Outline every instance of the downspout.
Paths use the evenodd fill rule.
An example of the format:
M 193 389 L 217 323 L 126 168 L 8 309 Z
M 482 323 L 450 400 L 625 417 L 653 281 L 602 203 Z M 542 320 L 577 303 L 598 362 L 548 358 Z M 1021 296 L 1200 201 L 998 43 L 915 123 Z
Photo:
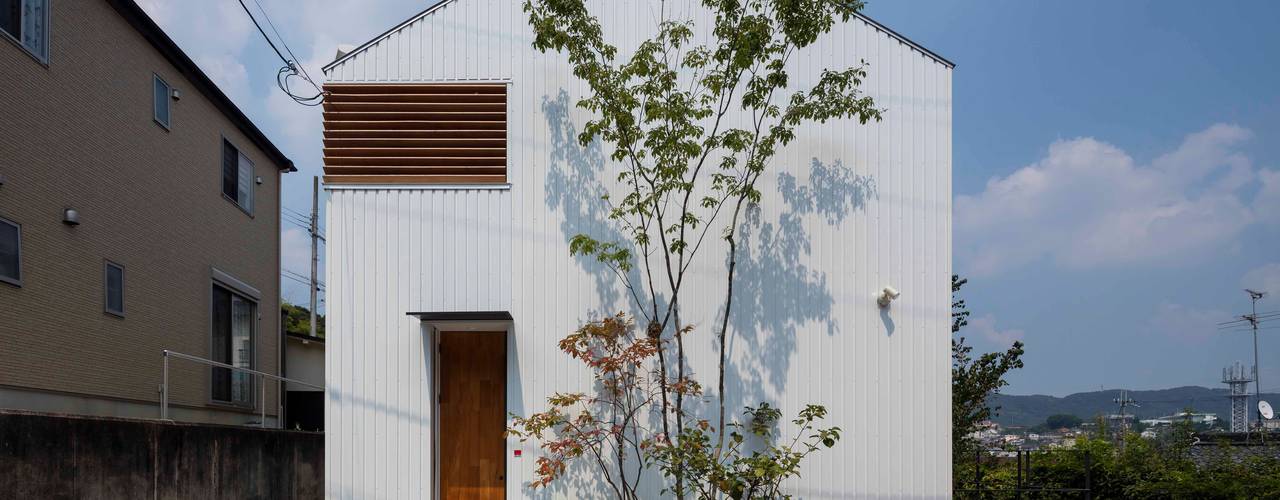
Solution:
M 276 226 L 275 230 L 276 248 L 275 254 L 276 262 L 275 270 L 277 282 L 277 336 L 278 376 L 283 377 L 287 376 L 285 364 L 285 346 L 284 311 L 282 306 L 283 292 L 280 282 L 282 243 L 280 233 L 281 225 L 280 220 L 283 203 L 282 192 L 283 175 L 278 169 L 275 173 L 276 181 L 276 191 L 277 209 L 275 215 Z M 277 384 L 278 409 L 277 413 L 278 427 L 283 430 L 285 426 L 286 401 L 285 392 L 286 384 L 278 379 Z
M 284 325 L 285 313 L 281 306 L 278 322 L 280 323 L 278 327 L 279 335 L 279 365 L 280 369 L 278 375 L 282 377 L 287 377 L 287 356 L 285 356 L 287 338 L 286 337 Z M 277 380 L 279 403 L 278 421 L 280 429 L 285 429 L 286 423 L 286 416 L 288 411 L 286 394 L 287 388 L 287 383 Z

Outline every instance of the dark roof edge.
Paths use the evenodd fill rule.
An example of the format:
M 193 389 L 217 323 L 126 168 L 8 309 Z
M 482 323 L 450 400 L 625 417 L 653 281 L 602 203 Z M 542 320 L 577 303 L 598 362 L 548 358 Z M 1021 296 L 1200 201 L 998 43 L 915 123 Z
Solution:
M 334 67 L 350 58 L 354 55 L 386 37 L 390 34 L 411 23 L 428 15 L 437 9 L 451 2 L 453 0 L 439 0 L 439 1 L 369 40 L 322 67 L 322 71 L 326 73 Z M 917 43 L 903 35 L 891 29 L 859 11 L 854 15 L 859 19 L 882 31 L 946 66 L 950 69 L 954 69 L 956 65 L 949 60 Z
M 947 59 L 882 24 L 861 12 L 857 12 L 855 16 L 867 23 L 917 50 L 953 70 L 956 65 Z
M 289 172 L 297 171 L 292 161 L 281 152 L 265 135 L 178 46 L 133 0 L 106 0 L 109 4 L 176 68 L 193 83 L 198 90 L 203 94 L 265 153 L 282 170 Z
M 408 312 L 407 315 L 416 317 L 422 321 L 512 321 L 514 317 L 507 311 L 443 311 L 439 312 Z
M 328 73 L 330 69 L 352 57 L 357 53 L 378 42 L 387 37 L 392 33 L 430 14 L 434 11 L 453 1 L 454 0 L 438 0 L 437 3 L 433 4 L 402 22 L 397 24 L 346 53 L 327 64 L 322 67 L 322 72 Z

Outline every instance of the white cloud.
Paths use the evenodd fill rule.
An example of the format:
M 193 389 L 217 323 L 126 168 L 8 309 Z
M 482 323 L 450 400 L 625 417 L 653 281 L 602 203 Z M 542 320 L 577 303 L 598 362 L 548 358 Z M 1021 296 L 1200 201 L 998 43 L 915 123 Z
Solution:
M 1150 320 L 1148 326 L 1152 333 L 1158 336 L 1168 337 L 1192 344 L 1204 343 L 1220 335 L 1217 324 L 1230 319 L 1232 315 L 1217 309 L 1202 309 L 1171 303 L 1163 303 L 1158 306 L 1154 315 Z
M 1142 166 L 1120 148 L 1089 137 L 1054 142 L 1045 158 L 1005 176 L 990 179 L 981 194 L 956 196 L 955 215 L 958 254 L 966 273 L 975 275 L 994 274 L 1046 259 L 1066 268 L 1080 269 L 1143 263 L 1181 263 L 1233 248 L 1235 238 L 1249 225 L 1269 217 L 1263 210 L 1272 203 L 1280 208 L 1280 173 L 1254 169 L 1249 158 L 1238 150 L 1253 134 L 1239 126 L 1218 124 L 1186 137 L 1179 147 Z M 1263 186 L 1249 201 L 1244 197 L 1254 183 Z
M 1280 224 L 1280 170 L 1262 170 L 1258 172 L 1259 182 L 1259 190 L 1254 201 L 1255 210 L 1261 218 L 1261 222 L 1275 225 Z
M 245 48 L 252 36 L 259 36 L 237 1 L 175 0 L 144 0 L 138 3 L 148 15 L 154 20 L 193 58 L 215 54 L 236 54 Z
M 244 65 L 229 54 L 212 56 L 200 56 L 194 60 L 200 67 L 214 82 L 227 95 L 240 106 L 247 104 L 252 104 L 248 74 Z
M 1256 268 L 1249 271 L 1243 276 L 1240 282 L 1242 287 L 1267 292 L 1273 297 L 1280 296 L 1280 263 L 1271 263 Z
M 996 328 L 994 317 L 990 314 L 969 319 L 968 326 L 971 331 L 975 332 L 980 336 L 985 339 L 996 344 L 1003 345 L 1011 344 L 1015 341 L 1019 341 L 1023 339 L 1025 335 L 1024 331 L 1020 329 L 1009 329 L 1001 330 Z

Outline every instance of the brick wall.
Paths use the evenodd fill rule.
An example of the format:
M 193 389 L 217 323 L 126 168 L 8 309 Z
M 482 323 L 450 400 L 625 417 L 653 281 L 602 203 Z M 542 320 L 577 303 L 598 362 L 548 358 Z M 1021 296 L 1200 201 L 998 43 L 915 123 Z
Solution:
M 0 217 L 22 224 L 23 286 L 0 283 L 0 385 L 147 402 L 158 401 L 162 348 L 208 357 L 210 353 L 210 306 L 211 266 L 234 276 L 262 292 L 256 342 L 258 369 L 276 373 L 278 361 L 279 169 L 106 2 L 85 0 L 52 2 L 49 65 L 36 62 L 14 43 L 0 42 L 0 172 L 8 180 L 0 189 Z M 255 186 L 253 216 L 221 196 L 221 138 L 230 139 L 252 159 L 264 183 Z M 209 399 L 208 368 L 180 362 L 172 366 L 172 403 L 205 408 Z M 125 267 L 125 318 L 103 313 L 103 264 L 108 259 Z M 181 101 L 171 101 L 171 129 L 167 130 L 152 120 L 153 73 L 183 93 Z M 78 209 L 82 224 L 72 228 L 61 223 L 63 208 Z M 268 390 L 269 414 L 274 414 L 276 393 Z

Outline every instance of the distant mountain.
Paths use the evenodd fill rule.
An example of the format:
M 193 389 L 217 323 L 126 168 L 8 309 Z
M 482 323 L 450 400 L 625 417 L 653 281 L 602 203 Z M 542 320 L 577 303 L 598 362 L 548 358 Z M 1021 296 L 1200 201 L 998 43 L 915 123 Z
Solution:
M 1096 415 L 1117 413 L 1118 405 L 1112 401 L 1120 396 L 1121 389 L 1070 394 L 1064 397 L 1041 395 L 995 395 L 991 400 L 991 405 L 1001 407 L 998 415 L 993 420 L 1002 425 L 1021 425 L 1030 426 L 1043 423 L 1048 416 L 1055 414 L 1073 414 L 1089 422 Z M 1215 413 L 1223 420 L 1229 419 L 1229 403 L 1226 388 L 1208 388 L 1196 386 L 1186 386 L 1169 389 L 1128 391 L 1130 397 L 1141 406 L 1128 410 L 1142 419 L 1170 415 L 1190 406 L 1197 412 Z M 1261 397 L 1275 404 L 1280 403 L 1280 395 L 1265 393 Z M 1251 398 L 1250 405 L 1252 413 L 1254 403 Z

